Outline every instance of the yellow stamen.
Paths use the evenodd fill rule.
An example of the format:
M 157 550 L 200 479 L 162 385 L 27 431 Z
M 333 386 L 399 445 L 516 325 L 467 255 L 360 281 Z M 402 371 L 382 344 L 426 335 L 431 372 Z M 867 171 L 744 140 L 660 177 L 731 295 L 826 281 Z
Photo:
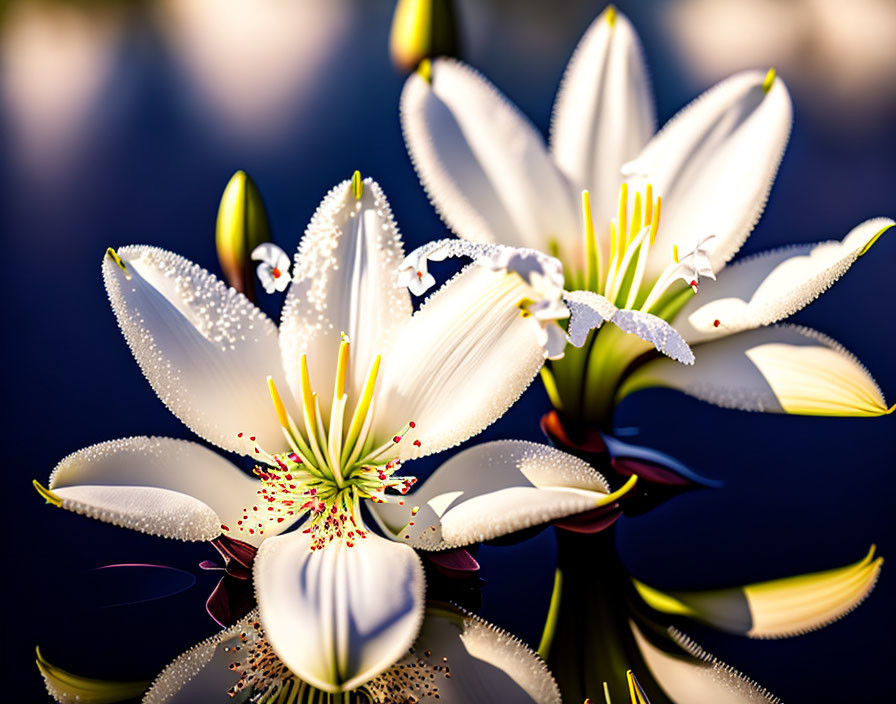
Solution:
M 582 192 L 583 215 L 585 226 L 585 275 L 584 288 L 593 291 L 599 290 L 599 281 L 601 265 L 600 258 L 600 249 L 597 242 L 590 200 L 590 192 L 586 190 Z
M 33 480 L 33 485 L 36 490 L 46 502 L 60 508 L 63 502 L 61 498 L 50 490 L 41 485 L 41 484 L 37 479 Z
M 776 76 L 776 72 L 774 68 L 770 68 L 767 73 L 764 79 L 762 84 L 762 88 L 765 94 L 768 94 L 772 87 Z
M 677 265 L 679 262 L 679 255 L 677 245 L 673 245 L 673 260 Z
M 521 312 L 522 317 L 526 318 L 531 316 L 531 313 L 528 308 L 536 302 L 532 299 L 527 297 L 522 297 L 516 304 L 516 306 Z
M 640 231 L 641 227 L 641 196 L 640 192 L 635 192 L 633 211 L 628 240 L 629 243 L 635 238 Z
M 417 73 L 422 79 L 428 83 L 432 84 L 432 67 L 430 59 L 426 58 L 421 61 L 417 69 Z
M 311 435 L 315 430 L 313 421 L 315 417 L 314 410 L 314 395 L 311 387 L 306 354 L 302 354 L 300 360 L 301 385 L 303 410 L 306 420 L 306 424 L 310 418 L 312 423 L 308 430 Z
M 627 226 L 627 209 L 628 187 L 627 183 L 622 183 L 620 190 L 617 233 L 618 240 L 617 247 L 617 251 L 621 257 L 625 249 Z
M 376 382 L 381 361 L 381 356 L 377 355 L 372 362 L 369 370 L 361 396 L 355 409 L 347 433 L 343 450 L 343 462 L 346 454 L 354 455 L 354 446 L 358 440 L 372 401 Z
M 646 190 L 644 208 L 644 227 L 648 226 L 652 224 L 652 207 L 653 203 L 652 190 L 652 184 L 647 183 Z
M 337 367 L 334 392 L 335 400 L 342 398 L 345 394 L 345 382 L 348 369 L 349 353 L 349 340 L 343 333 L 338 355 Z
M 357 201 L 362 198 L 364 190 L 364 185 L 360 173 L 357 169 L 353 174 L 351 181 L 351 185 L 352 193 Z
M 608 683 L 603 681 L 603 688 L 605 700 L 606 704 L 612 704 L 611 698 L 609 690 Z
M 617 239 L 616 234 L 616 227 L 614 222 L 611 222 L 610 227 L 610 270 L 612 270 L 614 261 L 616 260 Z
M 650 229 L 650 245 L 655 242 L 661 214 L 661 196 L 656 197 L 655 210 L 652 217 Z
M 632 704 L 638 704 L 638 698 L 634 684 L 631 670 L 626 671 L 626 676 L 629 689 L 629 693 Z
M 278 419 L 282 427 L 289 429 L 289 417 L 272 376 L 268 376 L 267 381 L 269 390 Z

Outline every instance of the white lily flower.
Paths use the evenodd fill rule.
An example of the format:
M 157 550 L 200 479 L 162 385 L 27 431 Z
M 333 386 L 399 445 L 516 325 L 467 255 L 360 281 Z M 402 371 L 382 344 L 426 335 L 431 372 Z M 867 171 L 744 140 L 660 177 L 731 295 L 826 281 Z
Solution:
M 812 302 L 836 281 L 895 223 L 889 218 L 873 218 L 852 229 L 842 241 L 792 246 L 757 254 L 737 262 L 722 272 L 717 282 L 707 285 L 700 296 L 689 300 L 671 322 L 695 348 L 700 361 L 691 374 L 655 359 L 627 377 L 617 393 L 619 398 L 646 386 L 665 386 L 722 406 L 744 410 L 812 415 L 877 416 L 892 413 L 896 406 L 888 406 L 881 390 L 864 366 L 840 344 L 815 330 L 787 325 L 774 325 Z
M 525 315 L 531 315 L 542 324 L 542 337 L 548 359 L 557 360 L 563 358 L 567 339 L 576 347 L 582 347 L 590 330 L 598 328 L 607 320 L 621 329 L 653 344 L 657 350 L 684 364 L 693 364 L 694 358 L 687 344 L 670 324 L 658 317 L 644 311 L 620 310 L 607 297 L 588 291 L 564 291 L 563 264 L 557 259 L 531 249 L 454 240 L 437 240 L 414 250 L 402 265 L 403 281 L 412 281 L 417 286 L 422 280 L 408 275 L 406 271 L 421 268 L 432 250 L 442 259 L 449 256 L 472 257 L 478 264 L 495 271 L 506 271 L 516 273 L 529 283 L 537 297 L 520 302 Z M 680 277 L 693 281 L 701 264 L 701 250 L 695 250 L 686 261 L 677 262 L 665 275 L 670 281 Z M 569 317 L 568 336 L 556 322 Z
M 490 515 L 491 534 L 498 534 L 612 503 L 617 497 L 587 464 L 552 448 L 522 443 L 491 443 L 454 456 L 452 494 L 436 514 L 406 501 L 408 517 L 398 531 L 381 538 L 365 525 L 361 505 L 391 501 L 387 489 L 406 493 L 416 479 L 396 474 L 404 461 L 451 447 L 474 435 L 504 413 L 531 381 L 545 359 L 541 324 L 519 306 L 538 294 L 520 275 L 471 265 L 438 291 L 413 315 L 409 292 L 397 284 L 396 267 L 405 258 L 401 240 L 381 189 L 357 173 L 326 196 L 309 224 L 298 253 L 279 329 L 243 296 L 178 255 L 142 245 L 110 250 L 103 267 L 107 290 L 122 331 L 149 382 L 171 411 L 205 440 L 258 461 L 254 479 L 199 444 L 164 438 L 133 438 L 105 443 L 75 453 L 58 464 L 42 496 L 58 506 L 132 529 L 181 540 L 212 540 L 223 533 L 260 547 L 254 563 L 254 582 L 265 636 L 281 661 L 304 681 L 326 692 L 350 691 L 384 672 L 405 652 L 419 631 L 423 610 L 423 568 L 400 529 L 450 536 L 450 546 L 474 543 L 483 529 L 444 528 L 453 515 L 450 503 L 511 489 L 528 497 L 523 512 L 496 499 Z M 302 518 L 307 519 L 301 529 L 279 535 Z M 430 541 L 432 550 L 449 545 Z
M 265 242 L 255 248 L 250 255 L 252 260 L 261 262 L 257 268 L 257 274 L 264 288 L 267 293 L 280 292 L 285 291 L 292 279 L 289 272 L 290 260 L 287 254 L 278 246 L 269 242 Z
M 475 616 L 447 606 L 428 608 L 420 635 L 396 663 L 361 688 L 362 699 L 342 699 L 340 694 L 339 701 L 367 701 L 373 704 L 401 704 L 405 702 L 480 702 L 509 701 L 539 704 L 560 704 L 560 694 L 550 673 L 538 656 L 519 640 Z M 143 698 L 144 704 L 186 704 L 224 700 L 228 694 L 237 701 L 268 702 L 318 701 L 331 702 L 333 698 L 323 697 L 293 672 L 277 656 L 256 611 L 238 623 L 188 650 L 162 671 Z
M 784 251 L 739 267 L 741 275 L 724 273 L 713 289 L 742 302 L 708 301 L 705 292 L 691 300 L 703 278 L 714 279 L 739 249 L 760 216 L 786 146 L 793 111 L 786 86 L 773 70 L 737 73 L 704 93 L 653 134 L 654 115 L 639 41 L 629 21 L 610 6 L 587 30 L 569 63 L 554 106 L 549 147 L 527 119 L 479 73 L 455 60 L 436 60 L 406 81 L 401 100 L 401 118 L 406 144 L 419 177 L 438 213 L 459 237 L 478 243 L 497 243 L 549 252 L 564 262 L 567 289 L 582 289 L 607 300 L 576 294 L 578 301 L 591 300 L 594 310 L 572 307 L 571 327 L 581 321 L 625 320 L 634 329 L 636 313 L 652 313 L 682 330 L 674 335 L 677 347 L 753 326 L 751 320 L 774 321 L 806 304 L 838 278 L 875 234 L 871 225 L 838 250 L 827 244 L 810 256 L 804 247 L 795 253 L 802 263 L 784 265 Z M 800 377 L 815 389 L 810 399 L 781 399 L 766 384 L 763 403 L 734 401 L 732 395 L 755 398 L 755 388 L 715 394 L 712 366 L 703 353 L 693 370 L 659 359 L 646 364 L 637 380 L 625 381 L 633 365 L 650 347 L 610 329 L 591 336 L 586 348 L 541 371 L 553 405 L 572 421 L 607 427 L 622 391 L 644 387 L 660 368 L 663 384 L 695 390 L 700 398 L 724 396 L 730 406 L 792 412 L 873 415 L 888 411 L 882 397 L 854 358 L 834 352 L 817 354 L 835 361 L 846 383 L 831 383 L 827 364 L 807 365 Z M 736 288 L 748 272 L 757 287 L 777 264 L 782 264 L 750 305 L 746 287 L 731 296 L 722 288 L 727 280 Z M 730 356 L 713 356 L 721 376 L 739 374 L 741 349 L 726 348 Z M 582 193 L 582 216 L 576 214 L 576 200 Z M 774 362 L 780 377 L 788 361 Z M 580 331 L 569 330 L 578 345 Z

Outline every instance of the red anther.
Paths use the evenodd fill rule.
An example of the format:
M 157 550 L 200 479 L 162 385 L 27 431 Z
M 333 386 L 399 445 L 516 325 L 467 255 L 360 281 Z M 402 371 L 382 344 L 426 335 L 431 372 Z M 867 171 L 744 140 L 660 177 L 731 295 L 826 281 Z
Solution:
M 696 280 L 692 280 L 690 283 L 690 286 L 695 287 L 699 284 L 698 283 Z
M 720 320 L 716 319 L 713 323 L 713 326 L 717 328 L 721 325 Z
M 230 528 L 226 525 L 222 524 L 221 527 L 222 530 L 226 531 L 230 531 Z
M 250 436 L 249 440 L 254 442 L 256 439 L 256 437 L 254 436 Z
M 411 421 L 410 423 L 409 421 L 409 427 L 411 428 L 415 428 L 416 426 L 415 422 Z
M 241 431 L 237 436 L 238 438 L 242 438 L 243 437 L 243 433 Z
M 277 520 L 278 523 L 282 523 L 284 520 L 284 518 L 282 517 L 278 517 Z
M 402 436 L 397 435 L 393 437 L 393 442 L 396 443 L 400 442 L 402 438 Z
M 249 527 L 249 532 L 250 534 L 254 534 L 254 529 L 250 528 Z
M 279 269 L 279 268 L 274 267 L 271 272 L 274 277 L 275 278 L 279 278 L 282 274 L 282 273 Z
M 417 440 L 416 439 L 413 443 L 414 446 L 419 447 L 421 446 L 421 441 Z

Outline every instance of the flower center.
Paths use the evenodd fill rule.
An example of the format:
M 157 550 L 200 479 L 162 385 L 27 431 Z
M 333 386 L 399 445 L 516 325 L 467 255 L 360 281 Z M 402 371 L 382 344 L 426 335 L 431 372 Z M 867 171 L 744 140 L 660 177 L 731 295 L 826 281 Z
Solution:
M 583 193 L 584 230 L 584 259 L 583 288 L 603 295 L 619 307 L 649 312 L 676 281 L 682 279 L 696 292 L 700 275 L 713 275 L 703 245 L 711 238 L 706 238 L 691 251 L 679 258 L 677 247 L 673 247 L 671 261 L 652 285 L 643 285 L 650 250 L 656 241 L 662 205 L 660 197 L 653 198 L 652 185 L 648 183 L 643 193 L 637 190 L 630 202 L 628 183 L 622 183 L 620 190 L 618 216 L 610 222 L 609 260 L 605 263 L 595 230 L 588 191 Z
M 368 535 L 359 512 L 361 499 L 384 503 L 386 490 L 391 489 L 406 494 L 417 478 L 396 475 L 401 463 L 397 456 L 399 444 L 408 431 L 416 427 L 412 420 L 386 442 L 375 447 L 371 433 L 373 414 L 373 397 L 381 360 L 379 354 L 372 362 L 350 419 L 346 422 L 346 410 L 349 400 L 346 388 L 350 345 L 344 334 L 338 354 L 329 424 L 324 424 L 317 395 L 311 388 L 307 359 L 304 353 L 300 359 L 302 430 L 288 412 L 272 377 L 267 380 L 274 408 L 290 451 L 276 454 L 268 453 L 256 443 L 253 453 L 262 462 L 253 470 L 261 481 L 258 504 L 246 509 L 234 529 L 251 535 L 264 533 L 265 526 L 273 520 L 278 523 L 307 516 L 304 532 L 312 535 L 311 550 L 321 549 L 334 540 L 341 539 L 349 548 Z

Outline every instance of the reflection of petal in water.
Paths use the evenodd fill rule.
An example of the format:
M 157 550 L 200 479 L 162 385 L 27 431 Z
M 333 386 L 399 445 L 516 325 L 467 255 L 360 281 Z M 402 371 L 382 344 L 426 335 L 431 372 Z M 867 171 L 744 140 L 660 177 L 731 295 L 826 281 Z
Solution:
M 36 173 L 56 168 L 79 142 L 86 128 L 91 109 L 111 74 L 121 15 L 115 11 L 101 13 L 66 4 L 21 1 L 10 5 L 0 29 L 0 61 L 4 67 L 0 89 L 10 127 L 7 141 L 21 151 L 21 157 Z
M 211 109 L 215 122 L 225 120 L 230 128 L 244 134 L 261 137 L 288 123 L 292 116 L 290 108 L 315 76 L 321 64 L 339 45 L 339 38 L 347 25 L 349 6 L 340 0 L 268 0 L 261 2 L 246 0 L 167 0 L 162 4 L 164 32 L 204 102 L 203 109 Z
M 170 597 L 183 592 L 192 587 L 197 581 L 194 575 L 181 569 L 160 565 L 135 563 L 105 565 L 89 572 L 87 590 L 92 605 L 97 608 L 105 608 L 138 604 Z

